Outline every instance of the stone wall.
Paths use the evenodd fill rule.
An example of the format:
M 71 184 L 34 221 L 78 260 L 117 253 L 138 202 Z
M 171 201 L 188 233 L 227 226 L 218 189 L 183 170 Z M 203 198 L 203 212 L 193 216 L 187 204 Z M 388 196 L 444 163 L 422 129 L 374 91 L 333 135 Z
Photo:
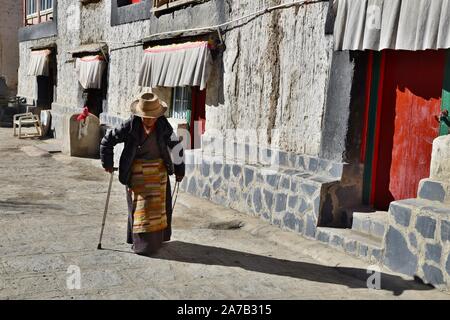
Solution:
M 450 287 L 450 209 L 448 205 L 430 205 L 430 203 L 425 203 L 417 199 L 411 199 L 391 203 L 389 211 L 389 227 L 385 237 L 385 251 L 384 264 L 392 270 L 412 276 L 417 275 L 426 282 L 441 287 Z
M 6 85 L 10 92 L 5 94 L 15 95 L 17 91 L 18 76 L 17 72 L 19 64 L 18 51 L 18 29 L 20 28 L 22 21 L 22 8 L 21 1 L 3 1 L 0 12 L 0 77 L 4 78 Z
M 426 282 L 442 288 L 450 289 L 450 186 L 448 172 L 450 165 L 450 136 L 444 136 L 434 139 L 430 178 L 421 180 L 418 190 L 418 198 L 392 202 L 389 209 L 389 227 L 384 239 L 385 253 L 385 264 L 391 269 L 405 274 L 418 276 Z
M 320 150 L 322 123 L 325 105 L 332 52 L 332 36 L 326 36 L 324 30 L 328 6 L 325 1 L 292 8 L 277 10 L 255 18 L 226 33 L 226 49 L 223 55 L 224 75 L 224 102 L 207 106 L 207 130 L 214 129 L 222 131 L 226 129 L 258 129 L 258 144 L 263 145 L 272 144 L 282 150 L 317 156 Z M 263 8 L 281 3 L 281 1 L 255 1 L 232 1 L 231 18 L 240 17 Z M 272 129 L 279 130 L 278 135 L 272 133 Z
M 186 177 L 181 185 L 181 189 L 196 196 L 202 197 L 224 206 L 259 217 L 273 224 L 298 233 L 310 238 L 314 238 L 316 234 L 316 227 L 327 222 L 327 214 L 331 214 L 334 205 L 333 200 L 329 197 L 330 189 L 338 185 L 342 175 L 343 168 L 341 164 L 311 156 L 305 156 L 273 149 L 255 148 L 250 145 L 240 145 L 235 143 L 230 147 L 236 150 L 243 150 L 243 155 L 236 151 L 235 157 L 214 152 L 215 141 L 205 137 L 202 142 L 203 148 L 198 150 L 191 150 L 186 152 Z M 257 154 L 257 162 L 248 161 L 252 154 Z

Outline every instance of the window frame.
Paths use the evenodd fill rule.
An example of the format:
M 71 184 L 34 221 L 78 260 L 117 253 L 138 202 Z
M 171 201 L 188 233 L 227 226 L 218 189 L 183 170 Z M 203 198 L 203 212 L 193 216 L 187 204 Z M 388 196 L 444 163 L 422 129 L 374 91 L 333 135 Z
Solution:
M 24 16 L 24 25 L 27 26 L 34 25 L 51 20 L 53 16 L 55 4 L 55 0 L 23 0 L 24 10 L 23 8 Z M 48 3 L 48 1 L 51 1 L 51 7 L 43 9 L 41 9 L 42 2 Z M 34 8 L 33 12 L 28 12 L 30 7 Z M 37 17 L 37 23 L 33 22 Z M 41 20 L 45 17 L 45 21 Z M 31 19 L 31 24 L 30 22 Z
M 174 87 L 172 90 L 172 96 L 170 117 L 175 119 L 182 120 L 190 121 L 189 116 L 190 118 L 189 111 L 192 112 L 192 88 L 188 86 L 184 87 Z M 177 93 L 178 89 L 180 91 L 178 95 Z M 177 103 L 181 102 L 181 105 L 178 105 Z

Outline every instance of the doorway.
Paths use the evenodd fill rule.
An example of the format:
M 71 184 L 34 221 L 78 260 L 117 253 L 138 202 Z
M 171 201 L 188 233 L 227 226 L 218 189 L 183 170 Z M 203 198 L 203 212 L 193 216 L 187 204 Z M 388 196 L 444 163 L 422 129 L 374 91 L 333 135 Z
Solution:
M 370 66 L 367 70 L 372 70 L 371 83 L 368 87 L 366 109 L 367 126 L 366 131 L 366 149 L 364 183 L 364 199 L 366 203 L 372 205 L 379 210 L 387 210 L 392 201 L 416 197 L 418 185 L 420 180 L 429 176 L 433 140 L 439 135 L 439 124 L 434 118 L 441 110 L 446 54 L 446 50 L 406 51 L 385 50 L 381 52 L 371 52 Z

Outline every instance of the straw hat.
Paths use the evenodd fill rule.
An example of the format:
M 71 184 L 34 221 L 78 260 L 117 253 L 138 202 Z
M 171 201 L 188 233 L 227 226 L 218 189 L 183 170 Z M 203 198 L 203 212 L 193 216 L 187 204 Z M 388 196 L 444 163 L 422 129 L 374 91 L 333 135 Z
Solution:
M 132 104 L 130 108 L 132 113 L 140 117 L 147 118 L 158 118 L 163 115 L 167 111 L 168 107 L 166 103 L 160 100 L 156 94 L 150 93 L 141 94 Z

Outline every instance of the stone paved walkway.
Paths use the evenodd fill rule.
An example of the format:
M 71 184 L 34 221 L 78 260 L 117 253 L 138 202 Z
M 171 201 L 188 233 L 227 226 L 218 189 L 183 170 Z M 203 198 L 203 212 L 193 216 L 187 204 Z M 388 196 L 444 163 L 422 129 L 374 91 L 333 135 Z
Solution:
M 123 187 L 115 179 L 103 243 L 104 250 L 96 250 L 109 178 L 101 168 L 98 160 L 72 158 L 59 154 L 51 155 L 35 147 L 44 142 L 37 140 L 19 140 L 10 136 L 12 129 L 0 128 L 0 274 L 0 299 L 450 299 L 450 295 L 384 271 L 381 276 L 381 290 L 367 289 L 367 264 L 323 245 L 270 225 L 260 220 L 185 194 L 180 194 L 175 211 L 173 241 L 166 244 L 156 256 L 150 258 L 134 255 L 125 241 L 126 223 L 126 205 Z M 81 272 L 81 289 L 69 289 L 67 279 L 72 276 L 70 266 L 76 266 Z M 229 230 L 220 222 L 243 221 L 244 227 Z

